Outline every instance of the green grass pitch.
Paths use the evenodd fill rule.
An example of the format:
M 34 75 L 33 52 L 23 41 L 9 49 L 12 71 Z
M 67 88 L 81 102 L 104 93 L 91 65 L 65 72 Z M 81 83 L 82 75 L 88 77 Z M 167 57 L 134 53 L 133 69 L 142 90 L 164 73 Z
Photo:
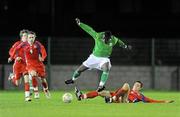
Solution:
M 62 102 L 62 96 L 64 92 L 60 91 L 51 91 L 51 95 L 52 95 L 51 99 L 46 99 L 46 98 L 42 92 L 40 95 L 40 99 L 34 99 L 30 102 L 25 102 L 24 99 L 24 93 L 21 91 L 16 91 L 13 90 L 9 91 L 0 91 L 0 117 L 180 117 L 180 92 L 167 92 L 151 91 L 147 91 L 143 93 L 148 97 L 152 97 L 156 99 L 171 99 L 176 101 L 174 103 L 166 104 L 156 104 L 138 103 L 132 104 L 134 103 L 124 104 L 108 104 L 104 103 L 104 99 L 100 97 L 98 97 L 94 99 L 85 100 L 81 101 L 77 101 L 73 93 L 74 98 L 72 102 L 72 103 L 67 104 Z

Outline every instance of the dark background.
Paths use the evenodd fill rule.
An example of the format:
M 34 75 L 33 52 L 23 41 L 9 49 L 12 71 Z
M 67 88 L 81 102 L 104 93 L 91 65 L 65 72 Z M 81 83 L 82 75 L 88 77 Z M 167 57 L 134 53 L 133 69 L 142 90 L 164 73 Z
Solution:
M 83 40 L 81 38 L 89 38 L 91 37 L 78 28 L 74 20 L 78 16 L 82 22 L 86 23 L 93 27 L 96 31 L 111 30 L 114 35 L 120 38 L 127 43 L 132 45 L 133 49 L 130 54 L 122 50 L 115 48 L 112 57 L 112 61 L 117 64 L 134 65 L 151 65 L 151 56 L 152 38 L 154 38 L 156 47 L 155 49 L 156 55 L 155 63 L 159 65 L 176 65 L 180 63 L 180 52 L 179 41 L 180 35 L 179 31 L 180 25 L 180 1 L 178 0 L 123 0 L 58 0 L 0 0 L 0 50 L 1 48 L 0 60 L 2 64 L 7 64 L 8 51 L 12 44 L 18 39 L 19 31 L 22 29 L 28 29 L 36 32 L 40 41 L 47 47 L 48 43 L 47 38 L 51 36 L 51 64 L 79 64 L 88 57 L 93 47 L 93 41 L 89 39 Z
M 100 0 L 0 0 L 0 29 L 1 35 L 6 35 L 11 36 L 17 35 L 20 29 L 25 28 L 32 29 L 37 31 L 39 35 L 46 36 L 52 35 L 57 36 L 65 36 L 69 37 L 76 36 L 82 36 L 82 34 L 76 32 L 77 29 L 74 22 L 75 17 L 79 17 L 83 21 L 93 26 L 97 31 L 106 30 L 108 29 L 113 31 L 115 33 L 120 33 L 121 36 L 126 37 L 175 37 L 179 37 L 180 35 L 179 31 L 180 23 L 179 21 L 180 17 L 180 0 L 158 0 L 154 1 L 150 0 L 108 0 L 104 1 Z

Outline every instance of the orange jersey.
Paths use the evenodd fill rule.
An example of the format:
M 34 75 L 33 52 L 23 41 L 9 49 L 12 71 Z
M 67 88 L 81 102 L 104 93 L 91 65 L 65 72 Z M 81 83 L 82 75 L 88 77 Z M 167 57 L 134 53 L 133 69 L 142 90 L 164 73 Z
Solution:
M 40 42 L 36 41 L 35 41 L 32 46 L 28 43 L 27 42 L 23 42 L 21 43 L 16 47 L 15 48 L 12 53 L 11 55 L 14 57 L 15 56 L 18 54 L 18 55 L 21 54 L 23 55 L 23 59 L 24 57 L 26 61 L 26 65 L 27 64 L 31 63 L 38 64 L 43 62 L 39 61 L 39 57 L 40 55 L 43 59 L 43 60 L 45 59 L 47 55 L 46 51 L 44 47 Z
M 46 51 L 44 47 L 40 42 L 36 41 L 35 41 L 32 46 L 27 43 L 24 49 L 25 53 L 26 63 L 29 64 L 40 64 L 43 62 L 39 61 L 39 57 L 40 55 L 43 59 L 44 60 L 45 59 L 47 55 Z

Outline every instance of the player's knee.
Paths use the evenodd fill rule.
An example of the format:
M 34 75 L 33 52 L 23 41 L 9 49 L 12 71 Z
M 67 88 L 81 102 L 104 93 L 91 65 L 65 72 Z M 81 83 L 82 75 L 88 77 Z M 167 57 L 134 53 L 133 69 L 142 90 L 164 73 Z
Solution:
M 37 76 L 37 75 L 36 71 L 31 71 L 30 74 L 32 76 Z
M 29 82 L 29 78 L 28 75 L 25 75 L 24 77 L 24 81 L 25 83 Z
M 99 96 L 106 97 L 111 97 L 111 95 L 109 91 L 104 90 L 100 92 L 97 92 Z
M 103 72 L 109 72 L 110 70 L 109 62 L 105 63 L 104 63 L 101 68 Z
M 43 82 L 47 82 L 48 81 L 44 78 L 41 78 L 42 83 Z
M 128 83 L 124 83 L 123 88 L 125 90 L 129 90 L 130 88 L 130 87 Z
M 15 86 L 18 87 L 20 84 L 17 79 L 15 82 Z

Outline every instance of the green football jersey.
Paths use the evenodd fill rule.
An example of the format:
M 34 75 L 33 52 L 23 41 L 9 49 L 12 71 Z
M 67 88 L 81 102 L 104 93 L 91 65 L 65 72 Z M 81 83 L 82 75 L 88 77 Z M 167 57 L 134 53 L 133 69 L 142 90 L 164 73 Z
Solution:
M 97 56 L 98 57 L 110 57 L 112 53 L 113 46 L 114 46 L 118 43 L 121 47 L 125 46 L 125 43 L 116 37 L 112 35 L 111 38 L 107 44 L 104 42 L 102 38 L 103 38 L 104 32 L 99 32 L 99 33 L 94 30 L 89 26 L 81 22 L 79 26 L 85 31 L 92 36 L 95 41 L 95 45 L 93 51 L 93 55 Z

